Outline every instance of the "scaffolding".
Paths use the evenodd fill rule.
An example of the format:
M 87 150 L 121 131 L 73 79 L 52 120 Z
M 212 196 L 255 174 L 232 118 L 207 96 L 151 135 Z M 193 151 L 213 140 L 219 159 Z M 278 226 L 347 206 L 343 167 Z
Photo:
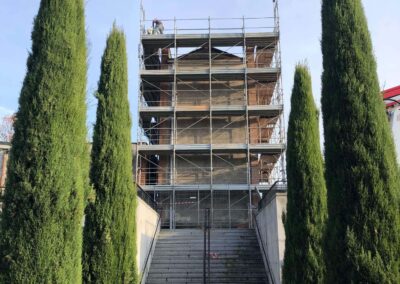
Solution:
M 162 34 L 145 28 L 152 22 L 145 19 L 144 8 L 141 16 L 140 73 L 140 85 L 138 107 L 139 118 L 136 175 L 136 182 L 142 189 L 154 195 L 155 200 L 160 195 L 170 194 L 168 212 L 169 228 L 176 228 L 179 224 L 179 208 L 186 212 L 179 202 L 179 196 L 187 194 L 193 198 L 193 192 L 198 192 L 196 212 L 200 212 L 200 193 L 209 193 L 212 219 L 217 223 L 218 204 L 214 204 L 216 196 L 234 191 L 245 192 L 247 207 L 238 209 L 247 211 L 248 226 L 251 226 L 251 211 L 259 197 L 256 193 L 268 189 L 275 181 L 285 179 L 284 153 L 285 149 L 285 136 L 283 116 L 283 93 L 281 87 L 281 60 L 279 34 L 278 1 L 274 5 L 274 16 L 261 18 L 232 18 L 160 19 L 165 27 Z M 229 218 L 229 228 L 233 224 Z

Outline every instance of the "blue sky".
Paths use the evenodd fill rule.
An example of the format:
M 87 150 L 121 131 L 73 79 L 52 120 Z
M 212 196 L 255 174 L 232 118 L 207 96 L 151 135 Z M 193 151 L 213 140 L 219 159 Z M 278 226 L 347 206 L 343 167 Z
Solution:
M 95 121 L 96 100 L 92 97 L 99 77 L 101 56 L 105 46 L 106 38 L 114 21 L 126 31 L 129 66 L 129 96 L 133 121 L 132 138 L 136 140 L 138 79 L 139 9 L 140 0 L 86 0 L 86 21 L 89 51 L 88 88 L 88 127 Z M 321 30 L 320 17 L 320 0 L 280 0 L 280 11 L 283 76 L 283 85 L 285 96 L 285 114 L 287 119 L 290 108 L 289 102 L 293 79 L 294 66 L 297 62 L 307 60 L 312 72 L 314 96 L 318 106 L 320 99 L 320 80 L 322 69 L 322 61 L 320 47 Z M 31 46 L 30 36 L 33 21 L 38 9 L 40 0 L 2 0 L 0 13 L 0 117 L 17 110 L 19 94 L 26 69 L 26 59 Z M 381 86 L 387 88 L 400 85 L 400 58 L 399 54 L 400 38 L 400 19 L 398 15 L 400 8 L 400 0 L 363 0 L 374 46 Z M 143 0 L 147 19 L 157 18 L 176 18 L 223 17 L 263 17 L 272 15 L 272 0 L 169 0 L 165 1 L 155 0 Z

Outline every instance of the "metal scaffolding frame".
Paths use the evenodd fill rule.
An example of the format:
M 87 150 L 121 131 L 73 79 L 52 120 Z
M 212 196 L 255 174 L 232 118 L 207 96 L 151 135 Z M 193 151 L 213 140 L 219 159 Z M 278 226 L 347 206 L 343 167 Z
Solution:
M 140 88 L 138 98 L 138 115 L 139 119 L 136 176 L 138 183 L 144 190 L 159 191 L 167 190 L 172 192 L 172 206 L 171 210 L 175 211 L 175 198 L 177 190 L 198 190 L 209 189 L 212 197 L 215 190 L 249 190 L 249 209 L 252 208 L 252 193 L 257 188 L 266 189 L 276 181 L 285 179 L 285 136 L 283 112 L 283 99 L 281 69 L 281 56 L 279 30 L 278 1 L 274 1 L 274 16 L 261 18 L 215 18 L 185 19 L 161 19 L 166 25 L 165 34 L 146 34 L 145 26 L 147 22 L 142 4 L 140 25 L 141 43 L 139 48 Z M 215 159 L 223 160 L 234 169 L 239 166 L 220 156 L 224 153 L 240 153 L 246 155 L 246 183 L 227 183 L 225 187 L 215 183 L 214 174 L 218 169 L 214 164 Z M 226 130 L 235 120 L 229 121 L 221 127 L 214 128 L 214 119 L 222 117 L 243 117 L 245 126 L 243 143 L 228 142 L 222 143 L 215 137 L 216 133 Z M 177 179 L 177 160 L 184 158 L 196 171 L 209 175 L 209 183 L 188 185 Z M 188 130 L 196 130 L 196 125 L 208 119 L 208 140 L 207 145 L 186 143 L 178 144 L 178 137 Z M 142 175 L 152 172 L 155 168 L 166 173 L 168 184 L 141 184 Z M 262 162 L 266 156 L 270 157 L 266 178 L 261 177 L 255 185 L 252 170 L 254 161 Z M 191 153 L 195 156 L 201 154 L 209 157 L 209 166 L 204 167 L 183 156 Z M 215 96 L 224 92 L 241 95 L 231 101 L 215 103 Z M 213 22 L 241 21 L 241 27 L 214 26 Z M 149 155 L 158 157 L 165 156 L 170 158 L 164 167 L 149 159 Z M 248 26 L 247 21 L 272 21 L 272 26 Z M 251 122 L 253 118 L 262 119 L 267 126 L 254 128 Z M 204 22 L 208 23 L 204 28 L 190 24 L 183 28 L 179 28 L 182 23 Z M 193 123 L 180 129 L 179 122 L 183 118 L 191 118 Z M 195 86 L 192 82 L 208 83 L 208 90 Z M 269 99 L 260 99 L 261 90 L 268 91 Z M 192 106 L 188 93 L 200 98 L 200 102 L 194 101 Z M 250 91 L 255 92 L 256 103 L 250 103 Z M 155 164 L 149 169 L 141 165 L 144 161 Z M 262 140 L 265 131 L 271 132 L 271 137 Z M 254 131 L 258 132 L 256 141 L 250 137 Z M 161 143 L 160 130 L 167 139 Z M 252 215 L 249 211 L 249 224 L 252 224 Z M 171 228 L 175 228 L 175 221 L 172 217 Z M 196 60 L 190 60 L 191 55 L 198 56 Z M 187 99 L 182 102 L 177 100 L 182 96 Z M 226 83 L 237 82 L 239 87 Z M 250 90 L 249 83 L 255 84 Z M 208 65 L 204 58 L 208 55 Z M 222 58 L 230 58 L 232 62 L 226 60 Z M 163 81 L 167 87 L 160 85 Z M 207 128 L 199 127 L 202 131 Z M 272 162 L 275 166 L 270 169 Z

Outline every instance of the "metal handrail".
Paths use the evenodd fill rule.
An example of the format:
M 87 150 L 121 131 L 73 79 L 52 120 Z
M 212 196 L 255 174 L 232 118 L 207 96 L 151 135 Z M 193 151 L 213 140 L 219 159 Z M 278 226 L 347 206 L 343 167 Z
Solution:
M 157 211 L 158 207 L 158 205 L 156 201 L 146 192 L 141 188 L 138 185 L 137 188 L 137 192 L 139 197 L 144 201 L 152 208 L 156 211 Z
M 158 139 L 154 138 L 150 139 L 150 137 L 141 137 L 139 141 L 144 142 L 148 145 L 210 145 L 209 137 L 201 137 L 204 142 L 198 141 L 200 142 L 194 142 L 193 140 L 189 141 L 184 141 L 186 137 L 182 137 L 175 140 L 177 141 L 171 141 L 171 136 L 163 135 L 162 139 Z M 284 138 L 276 137 L 278 134 L 274 135 L 271 135 L 271 137 L 261 137 L 252 139 L 250 144 L 265 145 L 278 145 L 284 143 Z M 212 144 L 214 145 L 225 144 L 234 144 L 232 145 L 241 144 L 247 144 L 245 140 L 246 136 L 245 133 L 243 137 L 239 137 L 233 140 L 227 141 L 217 141 Z M 215 139 L 217 134 L 213 133 L 213 136 Z
M 158 231 L 161 225 L 161 218 L 159 214 L 158 216 L 158 220 L 155 232 L 154 233 L 150 247 L 150 249 L 147 255 L 146 259 L 145 264 L 141 272 L 141 277 L 139 283 L 143 283 L 142 282 L 144 276 L 144 272 L 145 272 L 147 267 L 149 264 L 149 260 L 151 253 L 153 249 L 153 247 L 156 237 Z
M 238 18 L 234 17 L 221 17 L 219 18 L 184 18 L 178 19 L 180 18 L 172 19 L 158 19 L 159 21 L 166 22 L 171 21 L 169 22 L 180 21 L 195 21 L 222 20 L 241 20 L 242 22 L 243 18 L 243 17 Z M 247 20 L 255 20 L 270 19 L 274 19 L 276 18 L 272 16 L 270 17 L 245 17 L 244 19 Z M 145 20 L 142 22 L 152 22 L 152 20 Z
M 275 280 L 272 274 L 271 265 L 269 260 L 268 255 L 264 246 L 264 244 L 262 240 L 261 239 L 261 235 L 259 227 L 257 222 L 256 215 L 253 210 L 253 213 L 252 211 L 254 221 L 258 236 L 259 236 L 262 250 L 265 257 L 268 271 L 267 277 L 271 279 L 272 284 L 275 284 Z
M 192 71 L 197 71 L 201 70 L 208 69 L 209 65 L 205 62 L 201 62 L 193 63 L 194 60 L 182 59 L 177 64 L 165 63 L 150 64 L 148 63 L 143 66 L 142 70 L 150 70 L 154 73 L 159 72 L 165 72 L 165 70 L 170 70 L 174 69 L 175 64 L 179 70 L 183 72 Z M 224 60 L 218 61 L 218 59 L 214 59 L 212 64 L 213 70 L 227 71 L 227 69 L 232 70 L 247 68 L 257 69 L 274 68 L 280 68 L 279 63 L 272 60 L 273 56 L 269 62 L 263 62 L 255 61 L 253 67 L 247 67 L 247 63 L 239 62 L 231 62 Z M 186 65 L 181 63 L 186 63 Z M 167 67 L 169 68 L 162 68 Z M 153 67 L 153 69 L 150 68 Z
M 267 191 L 266 194 L 264 194 L 263 198 L 259 201 L 258 205 L 259 211 L 262 207 L 263 208 L 265 201 L 267 197 L 267 193 L 276 188 L 276 190 L 283 191 L 287 188 L 286 187 L 285 185 L 280 186 L 280 189 L 278 186 L 279 183 L 281 183 L 285 184 L 286 182 L 286 180 L 279 179 L 275 181 Z
M 276 125 L 276 120 L 274 121 L 273 119 L 269 119 L 266 124 L 270 124 L 271 125 L 256 127 L 249 127 L 249 129 L 269 130 L 277 128 Z M 207 127 L 194 127 L 186 129 L 187 128 L 175 128 L 179 131 L 182 130 L 186 131 L 199 130 L 209 130 L 209 128 Z M 170 127 L 159 127 L 155 128 L 142 128 L 144 132 L 148 131 L 163 130 L 172 130 L 172 128 Z M 217 128 L 213 129 L 216 133 L 216 131 L 233 130 L 241 130 L 240 128 L 236 127 L 220 127 L 222 128 Z M 161 135 L 165 136 L 172 136 L 172 134 L 170 133 L 166 133 Z M 240 121 L 234 121 L 231 123 L 237 123 L 244 122 L 244 120 Z M 247 133 L 243 133 L 244 137 Z
M 190 31 L 203 31 L 210 34 L 213 31 L 236 30 L 242 33 L 245 31 L 259 30 L 276 31 L 277 29 L 276 16 L 272 17 L 253 17 L 245 18 L 247 17 L 237 18 L 200 18 L 184 19 L 186 18 L 178 19 L 157 19 L 164 23 L 163 33 L 173 32 L 175 34 L 179 32 Z M 152 23 L 152 20 L 141 19 L 141 32 L 142 36 L 147 35 L 145 30 L 146 24 Z M 229 26 L 225 25 L 229 23 Z
M 210 233 L 211 227 L 210 210 L 208 207 L 204 212 L 204 241 L 203 262 L 203 284 L 210 283 L 210 259 L 211 261 L 210 252 L 211 252 L 210 247 Z

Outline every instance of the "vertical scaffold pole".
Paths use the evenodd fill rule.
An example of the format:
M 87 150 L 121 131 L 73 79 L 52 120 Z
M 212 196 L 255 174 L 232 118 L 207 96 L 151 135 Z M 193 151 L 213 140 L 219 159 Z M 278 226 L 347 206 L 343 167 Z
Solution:
M 172 175 L 173 195 L 173 200 L 172 198 L 173 206 L 173 211 L 172 218 L 173 216 L 172 225 L 173 229 L 177 228 L 176 227 L 176 192 L 175 188 L 176 182 L 176 145 L 177 139 L 176 135 L 177 121 L 176 114 L 177 92 L 177 79 L 176 75 L 178 66 L 178 54 L 177 39 L 177 34 L 176 17 L 174 17 L 174 71 L 173 94 L 172 98 L 173 110 L 172 135 L 173 153 L 173 167 L 170 173 Z
M 277 64 L 280 69 L 281 67 L 281 58 L 280 35 L 280 28 L 279 7 L 278 0 L 274 0 L 275 5 L 274 9 L 275 27 L 276 30 L 279 34 L 276 53 L 277 51 Z M 285 131 L 285 119 L 284 114 L 283 112 L 279 119 L 280 123 L 280 143 L 284 143 L 286 142 Z M 281 180 L 286 180 L 285 159 L 285 155 L 284 151 L 282 151 L 280 161 L 280 167 L 281 167 L 279 175 Z M 279 93 L 279 97 L 278 101 L 283 104 L 283 99 L 282 80 L 283 80 L 282 76 L 282 72 L 280 72 L 280 76 L 278 80 L 279 86 L 278 85 L 279 89 L 278 91 Z
M 211 214 L 211 224 L 213 223 L 214 209 L 213 211 L 214 206 L 213 205 L 214 201 L 213 188 L 213 129 L 212 124 L 213 126 L 212 105 L 212 51 L 211 30 L 211 19 L 212 18 L 208 17 L 208 28 L 209 32 L 208 39 L 209 63 L 209 114 L 210 118 L 209 122 L 210 144 L 210 170 L 209 168 L 210 174 L 210 192 Z
M 246 152 L 247 158 L 247 172 L 246 176 L 248 188 L 248 196 L 249 200 L 248 207 L 248 212 L 249 228 L 251 228 L 252 224 L 251 205 L 252 207 L 251 184 L 251 167 L 250 144 L 250 128 L 248 108 L 249 99 L 248 98 L 248 84 L 247 53 L 246 30 L 245 16 L 243 16 L 242 24 L 243 42 L 243 51 L 244 71 L 245 69 L 244 76 L 244 88 L 245 100 L 246 112 L 245 116 L 246 122 L 246 132 L 247 154 Z
M 138 90 L 138 106 L 137 110 L 138 124 L 136 131 L 137 138 L 136 138 L 138 142 L 136 146 L 135 152 L 136 156 L 135 161 L 135 184 L 140 184 L 140 170 L 142 166 L 140 162 L 139 150 L 139 146 L 141 141 L 141 132 L 140 130 L 141 126 L 140 117 L 140 113 L 139 109 L 141 101 L 141 97 L 144 92 L 144 86 L 140 75 L 140 71 L 144 66 L 144 62 L 142 62 L 144 55 L 142 44 L 142 37 L 145 27 L 144 28 L 145 18 L 145 14 L 143 4 L 143 0 L 141 0 L 140 5 L 140 23 L 139 27 L 140 31 L 140 42 L 138 46 L 138 54 L 139 70 L 138 79 L 140 83 Z
M 143 0 L 141 0 L 140 3 L 140 33 L 143 34 L 144 34 L 145 30 L 145 12 L 143 4 Z

